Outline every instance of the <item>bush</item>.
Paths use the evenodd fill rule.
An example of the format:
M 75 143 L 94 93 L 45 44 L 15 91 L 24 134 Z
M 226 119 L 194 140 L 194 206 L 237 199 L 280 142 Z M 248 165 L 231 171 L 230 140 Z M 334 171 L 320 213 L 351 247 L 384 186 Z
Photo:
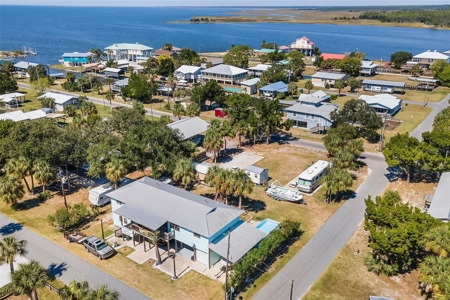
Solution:
M 304 90 L 302 88 L 300 89 L 299 90 L 300 94 L 303 94 Z
M 61 86 L 64 90 L 71 92 L 81 91 L 81 90 L 76 82 L 72 83 L 68 82 L 64 82 Z
M 339 95 L 333 95 L 335 94 L 331 95 L 330 96 L 331 101 L 332 100 L 336 100 L 338 96 Z
M 285 99 L 286 97 L 285 93 L 279 93 L 276 95 L 276 99 Z
M 167 103 L 163 106 L 165 110 L 170 111 L 172 108 L 170 104 L 171 103 Z
M 87 208 L 84 204 L 76 204 L 72 207 L 58 209 L 53 215 L 48 215 L 47 219 L 50 225 L 55 226 L 58 230 L 63 232 L 68 230 L 73 229 L 87 221 L 90 214 L 89 210 Z
M 44 191 L 46 192 L 42 192 L 38 194 L 37 199 L 38 201 L 43 202 L 47 200 L 52 198 L 53 196 L 51 192 L 49 191 Z

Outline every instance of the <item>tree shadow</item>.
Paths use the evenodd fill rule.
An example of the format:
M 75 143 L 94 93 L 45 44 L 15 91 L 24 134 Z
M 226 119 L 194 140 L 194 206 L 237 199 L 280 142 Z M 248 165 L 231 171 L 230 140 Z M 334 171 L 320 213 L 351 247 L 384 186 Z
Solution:
M 28 210 L 32 209 L 41 205 L 41 203 L 43 202 L 36 197 L 35 198 L 29 199 L 19 203 L 12 205 L 13 210 L 18 211 Z
M 21 223 L 18 223 L 12 222 L 0 228 L 0 236 L 7 236 L 19 231 L 22 230 L 23 227 Z
M 65 262 L 58 264 L 58 265 L 54 263 L 51 264 L 48 269 L 48 273 L 53 277 L 61 277 L 64 271 L 65 272 L 67 270 L 66 263 Z

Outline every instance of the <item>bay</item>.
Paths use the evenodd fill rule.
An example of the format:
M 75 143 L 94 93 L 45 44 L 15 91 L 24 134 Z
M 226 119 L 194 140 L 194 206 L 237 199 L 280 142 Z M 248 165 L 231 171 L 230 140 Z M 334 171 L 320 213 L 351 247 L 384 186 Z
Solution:
M 21 49 L 22 45 L 38 49 L 38 55 L 34 57 L 29 56 L 25 60 L 48 64 L 56 64 L 64 52 L 81 52 L 96 48 L 102 49 L 114 43 L 141 43 L 157 49 L 167 42 L 179 47 L 189 47 L 198 52 L 216 52 L 228 50 L 231 45 L 246 44 L 258 49 L 263 38 L 269 42 L 275 42 L 279 45 L 288 45 L 297 38 L 307 36 L 324 52 L 341 53 L 359 50 L 365 52 L 367 58 L 387 60 L 394 51 L 404 50 L 416 54 L 427 50 L 450 51 L 450 30 L 392 27 L 319 24 L 262 23 L 233 23 L 193 24 L 173 21 L 188 21 L 191 16 L 204 16 L 225 15 L 231 12 L 240 11 L 244 8 L 184 7 L 56 7 L 34 6 L 0 6 L 0 50 Z

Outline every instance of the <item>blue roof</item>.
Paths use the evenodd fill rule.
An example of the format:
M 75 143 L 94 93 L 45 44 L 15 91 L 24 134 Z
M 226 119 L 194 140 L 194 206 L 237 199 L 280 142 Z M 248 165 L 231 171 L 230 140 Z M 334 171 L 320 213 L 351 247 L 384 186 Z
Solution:
M 276 91 L 277 92 L 287 92 L 287 86 L 284 82 L 280 81 L 273 83 L 268 85 L 261 88 L 260 87 L 260 91 L 272 92 Z

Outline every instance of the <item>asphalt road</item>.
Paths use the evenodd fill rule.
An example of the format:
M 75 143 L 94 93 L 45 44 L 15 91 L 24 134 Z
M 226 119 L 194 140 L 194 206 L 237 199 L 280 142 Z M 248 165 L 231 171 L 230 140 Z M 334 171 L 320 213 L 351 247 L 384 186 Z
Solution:
M 91 287 L 97 287 L 106 284 L 110 288 L 120 293 L 120 299 L 131 299 L 142 300 L 150 298 L 112 276 L 75 255 L 58 245 L 25 227 L 0 213 L 0 239 L 8 235 L 13 234 L 20 240 L 27 240 L 27 247 L 28 253 L 24 256 L 28 259 L 33 259 L 38 261 L 45 267 L 49 269 L 50 273 L 68 285 L 73 280 L 81 281 L 85 280 L 88 281 Z M 73 244 L 73 247 L 83 247 L 80 245 Z

